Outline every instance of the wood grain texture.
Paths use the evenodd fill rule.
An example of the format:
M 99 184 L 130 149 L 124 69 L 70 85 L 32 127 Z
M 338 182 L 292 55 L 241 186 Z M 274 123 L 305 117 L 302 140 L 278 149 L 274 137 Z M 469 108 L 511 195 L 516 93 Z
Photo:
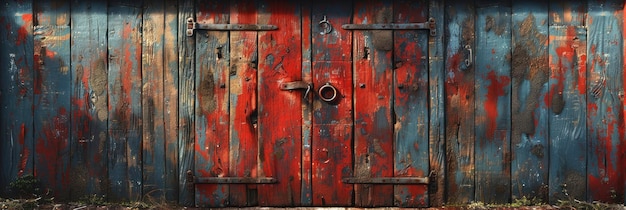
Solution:
M 179 190 L 179 155 L 178 128 L 179 78 L 179 58 L 178 53 L 179 47 L 178 43 L 179 41 L 178 30 L 179 25 L 178 16 L 178 10 L 179 6 L 177 0 L 165 0 L 165 13 L 164 46 L 164 88 L 164 106 L 165 146 L 165 172 L 164 176 L 165 182 L 165 187 L 164 191 L 166 200 L 172 202 L 178 201 Z
M 429 177 L 429 123 L 429 88 L 428 50 L 429 46 L 428 42 L 430 34 L 428 30 L 403 30 L 401 31 L 394 31 L 393 52 L 394 61 L 393 100 L 394 137 L 393 148 L 394 177 Z M 394 23 L 405 23 L 428 22 L 428 1 L 410 1 L 394 0 L 393 19 Z M 428 185 L 394 185 L 394 205 L 402 207 L 427 207 L 429 202 Z
M 313 202 L 312 175 L 313 177 L 312 166 L 312 129 L 313 118 L 312 113 L 312 101 L 314 94 L 310 93 L 307 97 L 303 98 L 302 109 L 302 156 L 301 175 L 302 179 L 301 184 L 301 206 L 311 206 Z M 301 29 L 302 45 L 302 81 L 312 85 L 312 32 L 313 24 L 317 21 L 312 19 L 312 0 L 301 1 L 302 25 Z
M 34 98 L 33 87 L 35 76 L 33 59 L 33 10 L 31 1 L 5 1 L 6 5 L 0 12 L 0 22 L 2 29 L 0 47 L 0 62 L 3 66 L 0 75 L 1 80 L 0 85 L 0 138 L 4 140 L 0 142 L 0 165 L 2 169 L 0 173 L 0 186 L 7 186 L 13 181 L 20 177 L 33 174 L 35 149 L 34 144 L 33 110 Z M 8 194 L 7 189 L 2 187 L 0 194 Z
M 157 199 L 161 199 L 164 195 L 165 183 L 164 175 L 166 171 L 165 165 L 166 161 L 165 156 L 164 97 L 165 93 L 164 86 L 164 78 L 165 62 L 164 58 L 165 10 L 165 4 L 164 0 L 155 0 L 143 6 L 142 28 L 142 53 L 141 68 L 142 96 L 141 100 L 142 118 L 142 157 L 141 161 L 142 165 L 142 195 Z
M 549 140 L 549 106 L 541 101 L 548 95 L 548 83 L 550 75 L 548 61 L 548 3 L 541 1 L 532 1 L 528 2 L 512 2 L 512 46 L 511 77 L 512 81 L 511 124 L 511 157 L 511 183 L 513 200 L 522 198 L 537 199 L 544 202 L 548 201 Z
M 193 32 L 196 39 L 195 94 L 196 99 L 195 118 L 195 170 L 194 174 L 198 177 L 229 177 L 229 114 L 228 110 L 229 104 L 229 66 L 230 54 L 228 32 L 220 31 L 197 30 Z M 223 207 L 228 205 L 229 187 L 224 184 L 196 184 L 196 206 L 203 207 Z M 224 4 L 219 1 L 206 1 L 201 3 L 197 1 L 196 22 L 206 24 L 223 24 L 229 22 L 229 13 L 228 4 Z
M 259 24 L 271 24 L 277 26 L 279 30 L 258 32 L 259 64 L 259 100 L 258 106 L 259 114 L 258 118 L 259 128 L 259 167 L 258 172 L 260 177 L 275 177 L 279 183 L 258 186 L 259 200 L 259 205 L 266 206 L 301 206 L 301 176 L 300 172 L 302 152 L 302 117 L 301 112 L 303 92 L 297 91 L 283 91 L 279 89 L 281 83 L 302 80 L 301 37 L 301 6 L 299 1 L 282 2 L 266 1 L 260 1 L 257 12 Z
M 230 56 L 230 138 L 230 175 L 234 177 L 258 177 L 257 169 L 258 147 L 258 133 L 257 90 L 258 84 L 257 65 L 258 61 L 257 42 L 257 31 L 230 31 L 230 37 L 231 49 Z M 250 0 L 230 1 L 230 24 L 256 24 L 257 20 L 256 5 L 254 1 Z M 257 199 L 257 194 L 256 185 L 230 185 L 229 205 L 234 206 L 249 206 L 256 205 Z
M 444 24 L 439 23 L 435 25 L 436 35 L 430 37 L 428 42 L 429 48 L 429 100 L 429 149 L 430 169 L 429 176 L 436 178 L 429 186 L 429 206 L 442 206 L 445 201 L 445 180 L 446 174 L 445 163 L 446 159 L 445 136 L 445 92 L 444 88 L 445 84 L 445 78 L 444 37 L 445 33 L 444 28 Z M 444 2 L 438 1 L 429 1 L 429 16 L 433 18 L 438 22 L 444 21 L 445 9 Z
M 549 39 L 550 91 L 544 102 L 550 108 L 550 129 L 549 156 L 550 160 L 549 175 L 549 203 L 555 203 L 560 200 L 571 198 L 582 200 L 586 200 L 586 190 L 587 128 L 587 119 L 586 115 L 587 109 L 586 97 L 587 53 L 586 49 L 587 43 L 587 34 L 585 28 L 572 26 L 550 26 Z
M 587 120 L 588 129 L 587 184 L 588 188 L 587 200 L 617 203 L 622 203 L 625 191 L 626 176 L 624 172 L 626 168 L 626 152 L 624 108 L 624 56 L 617 56 L 624 53 L 623 49 L 624 30 L 623 1 L 599 1 L 589 0 L 588 5 L 588 33 L 587 61 L 588 65 L 587 82 Z
M 474 102 L 475 66 L 474 59 L 469 50 L 475 50 L 475 11 L 474 2 L 457 0 L 450 3 L 446 8 L 446 20 L 450 23 L 446 25 L 446 59 L 445 63 L 446 67 L 445 87 L 446 91 L 446 160 L 445 165 L 447 170 L 445 179 L 448 187 L 446 189 L 447 203 L 454 204 L 467 204 L 474 200 L 475 179 L 474 162 L 475 133 L 474 126 Z
M 108 134 L 108 94 L 107 83 L 108 79 L 107 70 L 108 61 L 107 56 L 107 31 L 105 27 L 99 27 L 107 25 L 107 5 L 102 2 L 87 2 L 75 0 L 71 2 L 71 70 L 71 105 L 70 134 L 71 158 L 70 177 L 72 181 L 70 185 L 70 193 L 73 199 L 78 199 L 85 195 L 106 195 L 108 178 L 107 165 L 108 159 L 106 154 L 108 150 L 107 142 Z
M 326 18 L 332 26 L 321 24 L 315 24 L 311 26 L 312 50 L 312 72 L 313 90 L 314 97 L 312 106 L 313 110 L 312 121 L 312 185 L 313 193 L 312 197 L 314 206 L 351 206 L 353 198 L 353 185 L 343 183 L 341 179 L 353 176 L 352 169 L 352 128 L 353 124 L 352 111 L 352 66 L 350 61 L 351 57 L 352 35 L 351 31 L 338 29 L 341 25 L 350 23 L 350 11 L 352 10 L 350 2 L 340 2 L 323 1 L 313 4 L 311 9 L 312 21 L 318 22 Z M 329 98 L 330 90 L 322 91 L 322 95 L 315 94 L 326 83 L 332 85 L 338 92 L 336 100 L 328 102 L 322 101 L 321 96 Z M 324 6 L 333 3 L 333 7 Z M 328 27 L 333 27 L 330 31 Z
M 479 6 L 477 10 L 476 29 L 476 49 L 475 102 L 476 106 L 475 121 L 476 142 L 475 149 L 475 167 L 476 171 L 475 178 L 475 200 L 487 203 L 506 203 L 510 201 L 511 191 L 510 183 L 511 179 L 510 168 L 511 164 L 510 155 L 511 89 L 510 79 L 511 62 L 511 18 L 511 9 L 505 2 L 487 2 L 485 7 Z
M 392 98 L 393 70 L 392 72 L 393 35 L 392 31 L 354 31 L 353 35 L 354 39 L 353 44 L 354 94 L 354 130 L 354 176 L 359 178 L 374 177 L 393 177 L 393 139 Z M 354 2 L 353 24 L 381 23 L 391 23 L 393 19 L 393 4 L 389 1 L 370 0 Z M 355 189 L 355 205 L 360 207 L 393 206 L 393 185 L 356 184 Z
M 34 115 L 35 161 L 34 174 L 41 181 L 44 189 L 54 189 L 53 194 L 55 198 L 61 201 L 69 199 L 70 169 L 70 99 L 71 89 L 70 58 L 69 2 L 41 1 L 33 4 L 36 14 L 35 18 L 34 41 L 35 80 L 34 87 Z M 53 3 L 56 8 L 54 10 L 50 9 Z
M 196 60 L 195 37 L 190 37 L 186 36 L 186 24 L 179 24 L 178 27 L 178 77 L 179 89 L 178 112 L 178 164 L 179 204 L 186 206 L 195 206 L 195 187 L 192 183 L 187 182 L 187 171 L 195 172 L 194 164 L 195 121 L 194 112 L 195 114 L 195 72 Z M 194 0 L 179 0 L 178 23 L 185 23 L 187 18 L 195 18 L 195 7 Z
M 116 201 L 138 200 L 141 196 L 142 179 L 141 168 L 142 117 L 141 102 L 141 62 L 142 58 L 141 43 L 141 2 L 136 1 L 131 3 L 111 2 L 108 9 L 109 20 L 108 25 L 108 50 L 109 54 L 108 77 L 109 107 L 109 143 L 108 165 L 109 179 L 109 199 Z

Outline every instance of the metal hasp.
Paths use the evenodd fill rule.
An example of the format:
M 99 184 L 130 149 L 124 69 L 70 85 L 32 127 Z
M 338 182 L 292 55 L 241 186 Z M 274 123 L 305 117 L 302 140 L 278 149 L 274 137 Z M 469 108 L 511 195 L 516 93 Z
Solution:
M 342 28 L 348 30 L 430 30 L 430 36 L 436 36 L 436 23 L 434 18 L 429 18 L 428 22 L 418 23 L 399 23 L 377 24 L 346 24 L 342 25 Z
M 357 178 L 353 177 L 351 178 L 344 178 L 343 177 L 342 182 L 349 184 L 383 184 L 404 185 L 408 185 L 429 184 L 429 178 L 427 177 L 394 177 L 372 178 L 366 178 L 368 177 L 361 178 Z
M 278 27 L 274 25 L 250 24 L 203 24 L 195 22 L 193 18 L 188 18 L 186 23 L 187 27 L 186 34 L 188 36 L 193 36 L 195 30 L 199 29 L 200 30 L 226 31 L 263 31 L 276 30 Z
M 292 81 L 294 82 L 289 82 L 281 83 L 280 85 L 280 89 L 284 91 L 288 91 L 300 89 L 305 90 L 304 98 L 306 98 L 308 95 L 311 89 L 311 85 L 310 84 L 303 81 Z

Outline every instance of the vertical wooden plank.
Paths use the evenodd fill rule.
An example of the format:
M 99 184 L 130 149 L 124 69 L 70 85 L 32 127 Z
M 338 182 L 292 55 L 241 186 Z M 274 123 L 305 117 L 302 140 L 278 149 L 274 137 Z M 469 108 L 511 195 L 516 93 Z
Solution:
M 549 133 L 550 137 L 549 148 L 549 199 L 550 203 L 555 203 L 559 200 L 575 199 L 586 200 L 586 181 L 587 139 L 586 94 L 587 88 L 586 81 L 587 77 L 586 62 L 587 53 L 586 49 L 587 37 L 586 28 L 573 26 L 549 26 L 549 58 L 550 72 L 549 95 L 545 97 L 545 105 L 550 107 Z
M 354 76 L 354 112 L 355 122 L 354 153 L 355 177 L 363 178 L 368 177 L 393 177 L 393 126 L 391 113 L 393 76 L 392 65 L 393 35 L 392 31 L 355 31 L 353 48 Z M 354 12 L 353 23 L 357 24 L 380 23 L 391 23 L 393 20 L 392 1 L 374 0 L 354 2 Z M 356 184 L 355 189 L 355 206 L 393 206 L 393 185 L 386 185 Z
M 279 30 L 259 32 L 259 90 L 259 99 L 258 103 L 259 115 L 259 167 L 258 172 L 260 177 L 275 177 L 279 183 L 259 186 L 259 205 L 266 206 L 297 206 L 301 204 L 301 178 L 300 169 L 302 153 L 302 118 L 301 111 L 303 92 L 297 91 L 283 91 L 279 89 L 281 83 L 302 80 L 301 39 L 301 6 L 299 1 L 282 2 L 268 1 L 261 1 L 258 10 L 258 23 L 276 25 Z
M 548 201 L 548 175 L 549 163 L 548 151 L 549 129 L 548 125 L 549 115 L 548 105 L 541 101 L 548 93 L 548 82 L 550 75 L 548 61 L 548 3 L 544 1 L 536 1 L 522 2 L 514 1 L 512 5 L 512 35 L 513 44 L 511 77 L 512 81 L 511 127 L 511 153 L 512 157 L 511 176 L 512 199 L 528 198 L 543 201 Z
M 313 121 L 312 110 L 312 98 L 315 94 L 309 93 L 309 95 L 303 99 L 302 108 L 302 115 L 303 119 L 302 128 L 302 154 L 301 175 L 302 179 L 301 184 L 301 206 L 311 206 L 313 203 L 312 180 L 313 173 L 312 168 L 312 125 Z M 302 81 L 312 85 L 312 30 L 314 21 L 312 18 L 312 0 L 306 0 L 301 2 L 301 17 L 302 25 L 301 29 L 302 45 Z
M 588 139 L 589 143 L 587 176 L 588 186 L 588 200 L 616 203 L 622 203 L 625 191 L 626 176 L 624 172 L 626 168 L 625 156 L 626 148 L 624 120 L 624 68 L 624 61 L 620 55 L 624 53 L 623 48 L 623 27 L 624 19 L 622 10 L 624 6 L 624 1 L 602 1 L 590 0 L 588 5 L 589 9 L 588 20 L 589 41 L 588 46 L 588 59 L 589 69 L 587 77 L 587 96 Z
M 231 49 L 230 78 L 230 166 L 230 175 L 236 177 L 257 177 L 257 159 L 258 155 L 257 128 L 257 82 L 258 78 L 257 73 L 257 31 L 231 31 L 230 36 Z M 257 20 L 256 3 L 251 0 L 230 1 L 230 23 L 235 24 L 256 24 Z M 229 205 L 234 206 L 247 206 L 256 205 L 257 194 L 256 185 L 230 185 Z
M 312 172 L 313 206 L 351 206 L 353 202 L 353 185 L 343 183 L 341 178 L 352 177 L 352 128 L 353 124 L 352 111 L 352 91 L 353 85 L 350 79 L 352 75 L 351 60 L 352 32 L 339 29 L 341 25 L 350 23 L 352 7 L 351 2 L 336 2 L 324 0 L 311 5 L 311 19 L 317 23 L 326 19 L 330 25 L 324 24 L 315 24 L 311 26 L 311 43 L 313 91 L 319 94 L 313 101 L 313 111 L 311 144 L 312 154 Z M 320 90 L 326 84 L 332 85 L 337 91 L 337 99 L 329 102 L 323 101 L 321 97 L 332 97 L 331 90 L 327 88 Z M 333 7 L 327 7 L 332 3 Z
M 71 183 L 70 187 L 72 199 L 78 199 L 86 195 L 107 195 L 107 165 L 108 159 L 106 155 L 107 147 L 108 94 L 107 85 L 107 66 L 108 62 L 107 55 L 107 29 L 103 26 L 107 25 L 107 5 L 103 2 L 88 2 L 77 0 L 71 2 L 71 74 L 72 78 L 71 83 L 71 133 L 70 137 L 71 155 Z
M 147 198 L 161 199 L 164 194 L 165 184 L 164 176 L 165 172 L 165 143 L 164 110 L 164 73 L 165 65 L 164 61 L 165 3 L 163 0 L 155 0 L 143 6 L 142 40 L 141 74 L 142 90 L 141 100 L 142 118 L 142 157 L 141 161 L 142 165 L 142 195 Z
M 179 87 L 178 74 L 179 70 L 178 45 L 178 28 L 179 24 L 178 15 L 178 4 L 176 0 L 165 0 L 165 19 L 164 42 L 164 88 L 164 104 L 165 148 L 165 187 L 164 191 L 166 200 L 170 202 L 177 201 L 179 189 L 178 182 L 178 151 L 179 147 L 178 140 L 178 111 Z
M 510 73 L 511 47 L 510 7 L 508 2 L 493 2 L 489 1 L 479 5 L 477 10 L 476 35 L 477 44 L 476 49 L 476 103 L 476 112 L 475 119 L 476 139 L 475 156 L 476 182 L 475 194 L 476 200 L 487 203 L 505 203 L 510 201 L 511 190 L 510 185 L 511 180 L 510 167 L 510 133 L 511 129 L 510 125 L 511 119 L 510 113 L 511 107 L 510 101 L 511 97 Z
M 70 86 L 71 82 L 70 65 L 70 40 L 69 17 L 69 2 L 40 1 L 33 5 L 35 9 L 34 49 L 35 73 L 34 96 L 35 165 L 34 170 L 36 177 L 41 180 L 44 188 L 51 189 L 55 198 L 62 201 L 69 199 L 69 190 L 70 178 L 69 174 L 70 162 L 70 144 L 69 140 L 70 122 Z
M 429 177 L 429 171 L 429 100 L 428 96 L 429 88 L 428 66 L 427 62 L 429 31 L 425 30 L 394 31 L 394 81 L 393 86 L 394 98 L 393 103 L 394 135 L 393 149 L 394 159 L 394 177 Z M 417 1 L 395 0 L 393 11 L 393 22 L 401 23 L 428 22 L 428 1 Z M 428 185 L 394 185 L 394 205 L 404 207 L 427 207 L 429 202 L 428 191 Z
M 446 163 L 447 203 L 454 204 L 466 204 L 474 201 L 474 182 L 475 172 L 474 153 L 475 139 L 474 120 L 475 106 L 474 102 L 475 66 L 474 60 L 475 40 L 475 9 L 474 1 L 456 0 L 447 4 L 446 9 L 446 46 L 446 110 Z
M 184 206 L 191 206 L 195 205 L 195 188 L 193 183 L 188 182 L 188 173 L 195 171 L 194 163 L 195 121 L 195 37 L 190 37 L 186 35 L 186 24 L 187 18 L 195 18 L 195 0 L 179 0 L 178 21 L 178 47 L 178 59 L 179 64 L 178 69 L 179 89 L 178 112 L 178 151 L 179 161 L 178 163 L 179 203 Z
M 109 198 L 113 200 L 136 200 L 140 198 L 142 177 L 141 172 L 141 131 L 142 127 L 141 106 L 141 36 L 140 32 L 142 20 L 141 1 L 121 2 L 114 1 L 109 4 L 108 16 L 109 70 L 108 78 L 109 104 L 109 161 L 108 165 L 110 189 Z
M 428 41 L 429 51 L 429 71 L 428 75 L 429 79 L 429 89 L 428 93 L 429 97 L 429 141 L 429 149 L 430 169 L 429 176 L 434 178 L 429 186 L 429 206 L 444 206 L 445 196 L 446 159 L 445 138 L 445 99 L 444 83 L 445 79 L 444 38 L 445 33 L 444 28 L 445 24 L 444 15 L 445 6 L 443 1 L 429 1 L 429 15 L 437 21 L 436 27 L 436 35 L 429 37 Z
M 193 32 L 196 39 L 196 74 L 195 78 L 196 96 L 195 129 L 196 133 L 195 146 L 195 175 L 199 177 L 229 177 L 229 115 L 228 111 L 229 101 L 229 52 L 228 32 L 216 31 L 197 30 Z M 229 192 L 226 184 L 197 184 L 196 189 L 196 206 L 203 207 L 222 207 L 227 205 Z M 198 9 L 196 13 L 196 22 L 206 24 L 219 24 L 228 23 L 229 19 L 228 3 L 213 0 L 209 1 L 196 2 Z
M 0 11 L 0 40 L 0 62 L 3 66 L 0 72 L 0 76 L 3 80 L 0 84 L 0 132 L 2 140 L 0 144 L 0 165 L 2 169 L 0 173 L 0 186 L 7 186 L 19 177 L 33 173 L 34 155 L 34 146 L 33 109 L 33 82 L 35 78 L 33 68 L 33 10 L 31 1 L 19 1 L 12 0 L 4 2 Z M 1 188 L 0 194 L 4 194 L 6 188 Z

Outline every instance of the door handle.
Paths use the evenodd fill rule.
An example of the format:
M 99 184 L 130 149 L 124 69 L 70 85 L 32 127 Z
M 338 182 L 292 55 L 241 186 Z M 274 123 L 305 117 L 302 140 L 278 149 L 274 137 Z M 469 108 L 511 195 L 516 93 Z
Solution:
M 280 85 L 280 89 L 286 91 L 298 90 L 302 89 L 305 90 L 304 98 L 307 98 L 309 93 L 311 89 L 311 84 L 307 83 L 303 81 L 295 81 L 291 82 L 287 82 L 283 83 Z
M 319 96 L 323 101 L 328 102 L 333 102 L 337 97 L 338 93 L 337 89 L 328 82 L 319 88 L 318 93 Z

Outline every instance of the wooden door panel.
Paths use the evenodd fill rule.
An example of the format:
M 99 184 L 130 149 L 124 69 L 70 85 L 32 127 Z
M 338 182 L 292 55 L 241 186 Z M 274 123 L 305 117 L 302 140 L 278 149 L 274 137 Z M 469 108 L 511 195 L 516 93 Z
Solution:
M 392 86 L 393 82 L 392 59 L 393 42 L 392 31 L 355 31 L 353 47 L 354 89 L 354 110 L 355 126 L 354 149 L 354 174 L 357 178 L 380 177 L 393 177 L 393 128 L 391 112 L 392 106 Z M 390 1 L 374 0 L 354 2 L 353 23 L 358 24 L 383 23 L 391 23 L 393 16 L 393 6 Z M 386 185 L 355 184 L 355 206 L 393 206 L 393 185 Z
M 314 23 L 311 27 L 312 47 L 312 68 L 313 92 L 313 96 L 312 155 L 312 176 L 313 206 L 352 206 L 353 192 L 353 186 L 342 182 L 341 178 L 352 177 L 352 127 L 353 123 L 352 112 L 352 73 L 351 56 L 352 32 L 340 29 L 341 25 L 350 23 L 352 7 L 350 1 L 334 2 L 329 0 L 313 3 L 311 15 Z M 337 95 L 334 101 L 326 102 L 320 98 L 319 89 L 327 83 L 337 89 Z M 324 87 L 323 95 L 332 89 Z M 333 4 L 332 8 L 327 6 Z
M 429 173 L 429 140 L 428 136 L 429 122 L 429 105 L 428 93 L 429 89 L 428 68 L 428 44 L 429 30 L 395 30 L 394 35 L 394 62 L 393 99 L 394 139 L 394 177 L 427 177 Z M 428 18 L 428 1 L 415 1 L 395 0 L 394 5 L 394 23 L 405 23 L 426 22 Z M 426 207 L 428 203 L 428 185 L 394 185 L 394 205 L 404 207 Z
M 195 31 L 196 45 L 196 72 L 195 83 L 196 90 L 195 127 L 195 152 L 195 176 L 200 177 L 229 177 L 229 114 L 228 110 L 229 98 L 229 53 L 228 32 L 220 31 Z M 202 207 L 226 206 L 228 202 L 228 184 L 196 184 L 196 205 Z M 229 19 L 228 5 L 215 1 L 197 2 L 196 20 L 198 23 L 209 24 L 227 23 Z
M 257 80 L 258 80 L 256 67 L 257 55 L 257 31 L 231 31 L 230 36 L 231 49 L 230 56 L 230 126 L 230 175 L 234 177 L 257 177 L 257 160 L 258 154 L 257 129 Z M 242 0 L 240 1 L 231 1 L 230 6 L 230 24 L 255 24 L 257 20 L 256 5 L 253 0 Z M 256 204 L 256 185 L 231 185 L 229 191 L 229 206 L 247 206 Z
M 259 99 L 258 104 L 259 114 L 258 118 L 259 128 L 259 168 L 258 173 L 260 177 L 275 177 L 279 182 L 275 184 L 267 184 L 258 186 L 259 198 L 259 204 L 263 206 L 299 206 L 301 202 L 301 172 L 300 174 L 302 151 L 302 118 L 301 111 L 302 99 L 304 92 L 296 91 L 280 91 L 280 83 L 302 80 L 301 59 L 301 14 L 299 1 L 282 2 L 268 1 L 260 1 L 258 11 L 258 24 L 271 24 L 277 26 L 279 30 L 258 32 L 259 64 Z

